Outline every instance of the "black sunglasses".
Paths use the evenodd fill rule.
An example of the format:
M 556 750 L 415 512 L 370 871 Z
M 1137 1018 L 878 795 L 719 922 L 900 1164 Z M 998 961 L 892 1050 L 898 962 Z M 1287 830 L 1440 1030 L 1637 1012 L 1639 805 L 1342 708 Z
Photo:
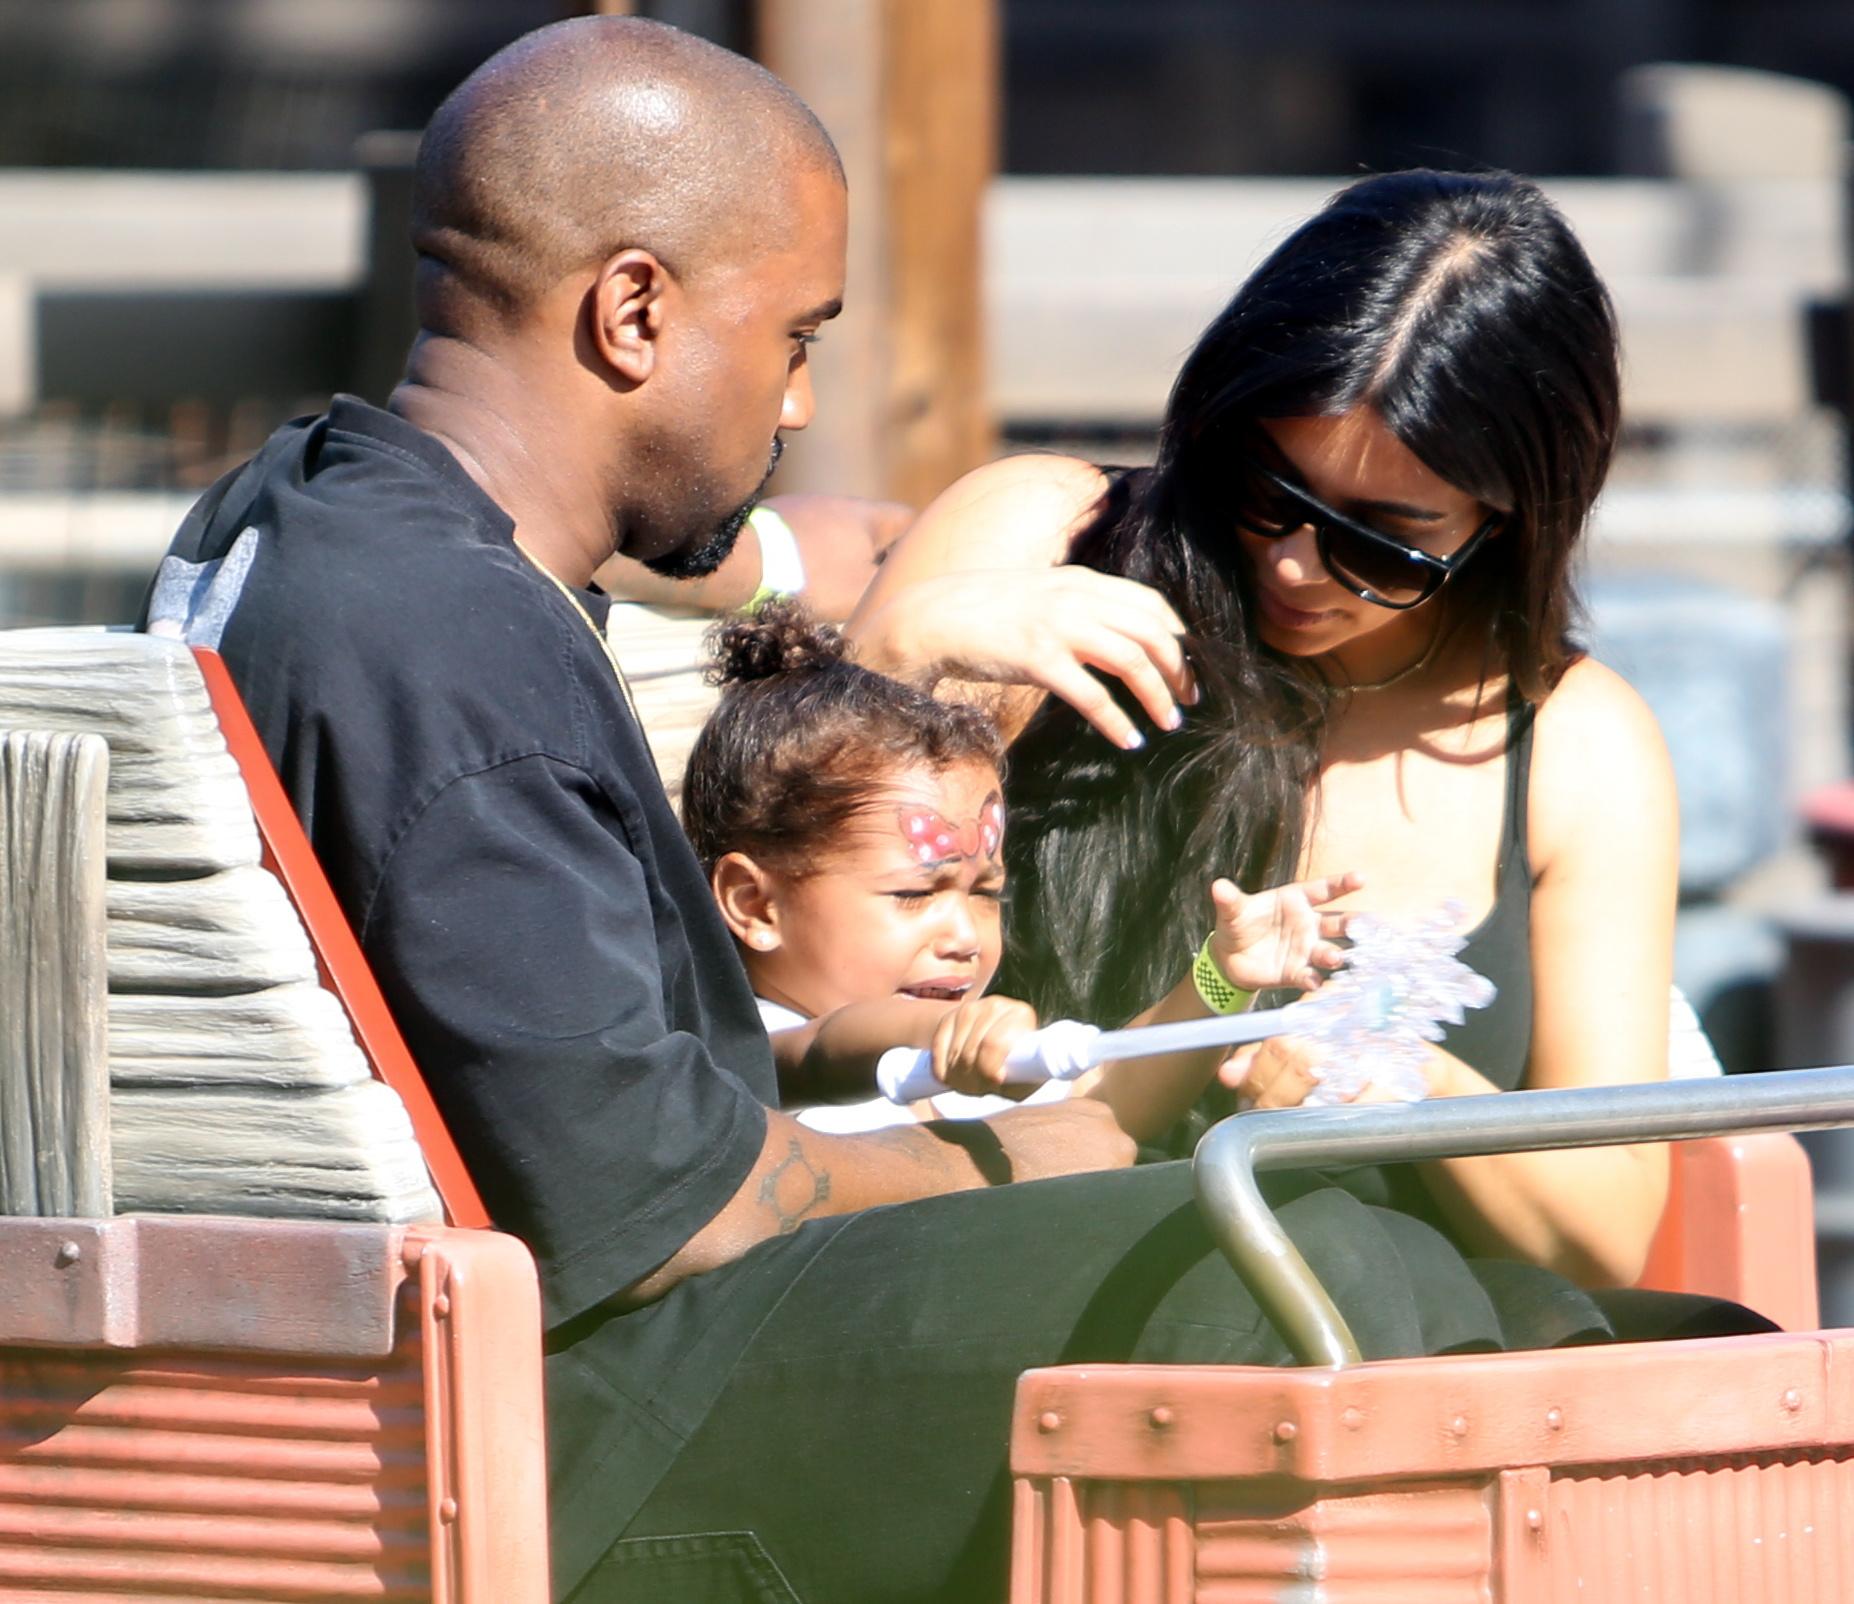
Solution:
M 1250 464 L 1251 484 L 1235 516 L 1240 527 L 1266 539 L 1282 538 L 1303 526 L 1312 528 L 1319 558 L 1329 575 L 1359 598 L 1388 609 L 1405 610 L 1430 599 L 1470 557 L 1502 520 L 1497 512 L 1484 521 L 1456 552 L 1439 558 L 1328 507 L 1299 485 L 1258 464 Z

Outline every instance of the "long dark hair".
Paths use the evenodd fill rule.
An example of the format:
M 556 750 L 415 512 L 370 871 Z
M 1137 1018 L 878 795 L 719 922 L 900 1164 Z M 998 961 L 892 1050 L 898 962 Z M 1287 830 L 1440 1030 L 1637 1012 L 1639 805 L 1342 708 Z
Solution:
M 1254 637 L 1251 584 L 1231 519 L 1239 467 L 1261 419 L 1338 415 L 1367 405 L 1432 472 L 1504 515 L 1503 527 L 1433 604 L 1484 632 L 1486 672 L 1509 674 L 1518 695 L 1540 701 L 1572 660 L 1572 554 L 1612 455 L 1620 410 L 1616 326 L 1610 298 L 1568 226 L 1535 185 L 1511 175 L 1413 171 L 1367 178 L 1342 191 L 1263 262 L 1200 339 L 1175 382 L 1152 469 L 1118 477 L 1072 560 L 1156 586 L 1184 618 L 1204 699 L 1177 735 L 1150 731 L 1143 752 L 1124 755 L 1094 735 L 1069 707 L 1051 698 L 1012 751 L 1008 853 L 1012 898 L 1002 988 L 1050 1013 L 1115 1023 L 1154 1003 L 1182 973 L 1209 922 L 1208 881 L 1225 873 L 1252 891 L 1292 876 L 1317 767 L 1330 693 Z
M 710 681 L 723 687 L 722 698 L 691 748 L 682 796 L 683 825 L 706 871 L 729 851 L 743 852 L 765 867 L 798 877 L 820 866 L 820 853 L 896 770 L 919 764 L 937 773 L 963 761 L 1000 765 L 1003 744 L 995 722 L 975 707 L 937 700 L 913 686 L 888 678 L 849 659 L 840 631 L 811 617 L 799 602 L 770 601 L 755 615 L 724 620 L 709 631 Z

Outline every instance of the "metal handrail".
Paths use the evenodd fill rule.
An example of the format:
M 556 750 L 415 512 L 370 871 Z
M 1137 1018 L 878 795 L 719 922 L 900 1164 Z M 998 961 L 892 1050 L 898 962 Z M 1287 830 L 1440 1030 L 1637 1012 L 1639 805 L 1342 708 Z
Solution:
M 1812 1130 L 1854 1123 L 1854 1065 L 1730 1077 L 1446 1098 L 1412 1104 L 1388 1103 L 1241 1113 L 1215 1125 L 1198 1144 L 1192 1165 L 1199 1206 L 1214 1239 L 1301 1364 L 1341 1366 L 1360 1362 L 1361 1354 L 1344 1319 L 1264 1201 L 1256 1179 L 1259 1171 L 1670 1141 L 1761 1130 Z

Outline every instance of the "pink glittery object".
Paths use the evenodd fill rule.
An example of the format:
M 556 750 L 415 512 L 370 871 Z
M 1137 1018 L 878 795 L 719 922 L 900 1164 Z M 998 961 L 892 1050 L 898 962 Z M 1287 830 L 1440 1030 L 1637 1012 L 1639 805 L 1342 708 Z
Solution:
M 1283 1032 L 1318 1045 L 1323 1056 L 1313 1072 L 1317 1085 L 1304 1101 L 1306 1106 L 1331 1106 L 1352 1100 L 1370 1084 L 1404 1102 L 1426 1097 L 1426 1044 L 1442 1041 L 1445 1026 L 1463 1023 L 1467 1008 L 1482 1008 L 1493 1002 L 1497 988 L 1456 956 L 1466 941 L 1460 904 L 1451 902 L 1418 921 L 1400 923 L 1364 914 L 1352 917 L 1347 930 L 1353 941 L 1345 967 L 1304 1000 L 1282 1012 L 1295 1020 Z

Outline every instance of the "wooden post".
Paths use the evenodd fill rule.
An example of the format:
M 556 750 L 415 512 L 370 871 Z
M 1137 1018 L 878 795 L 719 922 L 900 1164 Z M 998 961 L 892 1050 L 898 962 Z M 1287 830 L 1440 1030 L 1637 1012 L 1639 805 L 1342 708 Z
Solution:
M 996 0 L 759 0 L 756 21 L 759 58 L 806 98 L 839 143 L 852 196 L 847 309 L 813 354 L 819 409 L 811 428 L 790 440 L 778 488 L 885 496 L 920 504 L 993 453 L 995 440 L 985 394 L 981 252 L 983 199 L 995 165 L 998 63 Z
M 995 443 L 986 401 L 983 353 L 982 232 L 984 196 L 995 166 L 998 59 L 995 0 L 959 0 L 923 5 L 913 0 L 886 0 L 886 136 L 892 360 L 890 399 L 893 420 L 887 483 L 894 498 L 922 505 L 955 477 L 988 459 Z

